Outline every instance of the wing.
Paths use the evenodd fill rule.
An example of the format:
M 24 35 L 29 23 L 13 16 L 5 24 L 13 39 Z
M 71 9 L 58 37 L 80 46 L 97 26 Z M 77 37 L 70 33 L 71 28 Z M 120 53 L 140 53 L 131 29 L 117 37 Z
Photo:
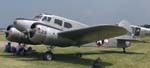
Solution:
M 100 25 L 96 26 L 90 27 L 79 29 L 67 31 L 62 32 L 58 34 L 60 36 L 64 38 L 70 39 L 77 42 L 79 45 L 92 42 L 96 41 L 100 39 L 110 38 L 113 37 L 121 35 L 126 34 L 128 31 L 122 27 L 121 27 L 114 25 Z

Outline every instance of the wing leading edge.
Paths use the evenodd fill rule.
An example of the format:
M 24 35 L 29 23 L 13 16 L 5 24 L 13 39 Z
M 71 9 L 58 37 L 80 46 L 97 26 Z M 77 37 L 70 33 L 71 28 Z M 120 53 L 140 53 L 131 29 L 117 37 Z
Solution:
M 121 27 L 114 25 L 99 25 L 97 26 L 90 27 L 79 29 L 78 29 L 67 31 L 62 32 L 58 34 L 60 36 L 65 38 L 70 39 L 77 42 L 78 45 L 82 45 L 83 44 L 92 42 L 102 39 L 111 38 L 117 36 L 126 34 L 128 31 L 122 27 Z

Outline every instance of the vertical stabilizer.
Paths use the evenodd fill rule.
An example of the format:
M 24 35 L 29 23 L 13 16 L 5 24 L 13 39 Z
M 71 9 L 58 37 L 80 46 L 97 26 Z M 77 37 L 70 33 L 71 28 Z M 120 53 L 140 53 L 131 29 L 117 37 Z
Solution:
M 125 39 L 123 38 L 129 39 L 133 38 L 133 34 L 134 35 L 132 31 L 132 28 L 129 22 L 125 20 L 123 20 L 117 25 L 124 28 L 129 31 L 128 32 L 126 35 L 125 35 L 119 38 Z
M 132 29 L 129 22 L 127 20 L 123 20 L 117 25 L 120 26 L 126 29 L 130 32 L 132 32 Z

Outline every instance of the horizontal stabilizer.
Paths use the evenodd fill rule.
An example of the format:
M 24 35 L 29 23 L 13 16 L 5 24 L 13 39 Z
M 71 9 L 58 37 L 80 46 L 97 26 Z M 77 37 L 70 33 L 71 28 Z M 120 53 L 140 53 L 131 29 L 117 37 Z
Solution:
M 118 39 L 116 40 L 124 41 L 128 41 L 138 43 L 150 43 L 150 41 L 139 40 L 133 39 Z

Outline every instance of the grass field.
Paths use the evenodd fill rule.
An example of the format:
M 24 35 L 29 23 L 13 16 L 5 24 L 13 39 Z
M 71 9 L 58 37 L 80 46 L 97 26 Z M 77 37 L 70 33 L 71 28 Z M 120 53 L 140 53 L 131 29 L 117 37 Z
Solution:
M 3 48 L 0 48 L 0 68 L 91 68 L 92 64 L 95 59 L 99 57 L 102 59 L 103 63 L 104 64 L 106 68 L 149 68 L 150 66 L 150 44 L 144 43 L 133 43 L 132 46 L 127 49 L 128 53 L 122 53 L 122 49 L 112 48 L 107 48 L 89 47 L 80 47 L 82 48 L 74 47 L 69 47 L 63 48 L 55 47 L 53 51 L 56 56 L 55 60 L 51 61 L 44 61 L 40 59 L 41 57 L 41 53 L 47 50 L 45 46 L 33 46 L 33 48 L 37 50 L 39 53 L 38 55 L 34 56 L 25 56 L 19 57 L 11 55 L 12 54 L 3 53 Z M 76 53 L 79 52 L 83 53 L 83 57 L 81 58 L 76 58 L 74 55 L 74 53 Z M 150 37 L 143 37 L 142 39 L 146 40 L 150 40 Z
M 6 40 L 6 39 L 3 34 L 4 33 L 0 33 L 0 41 L 2 41 Z

